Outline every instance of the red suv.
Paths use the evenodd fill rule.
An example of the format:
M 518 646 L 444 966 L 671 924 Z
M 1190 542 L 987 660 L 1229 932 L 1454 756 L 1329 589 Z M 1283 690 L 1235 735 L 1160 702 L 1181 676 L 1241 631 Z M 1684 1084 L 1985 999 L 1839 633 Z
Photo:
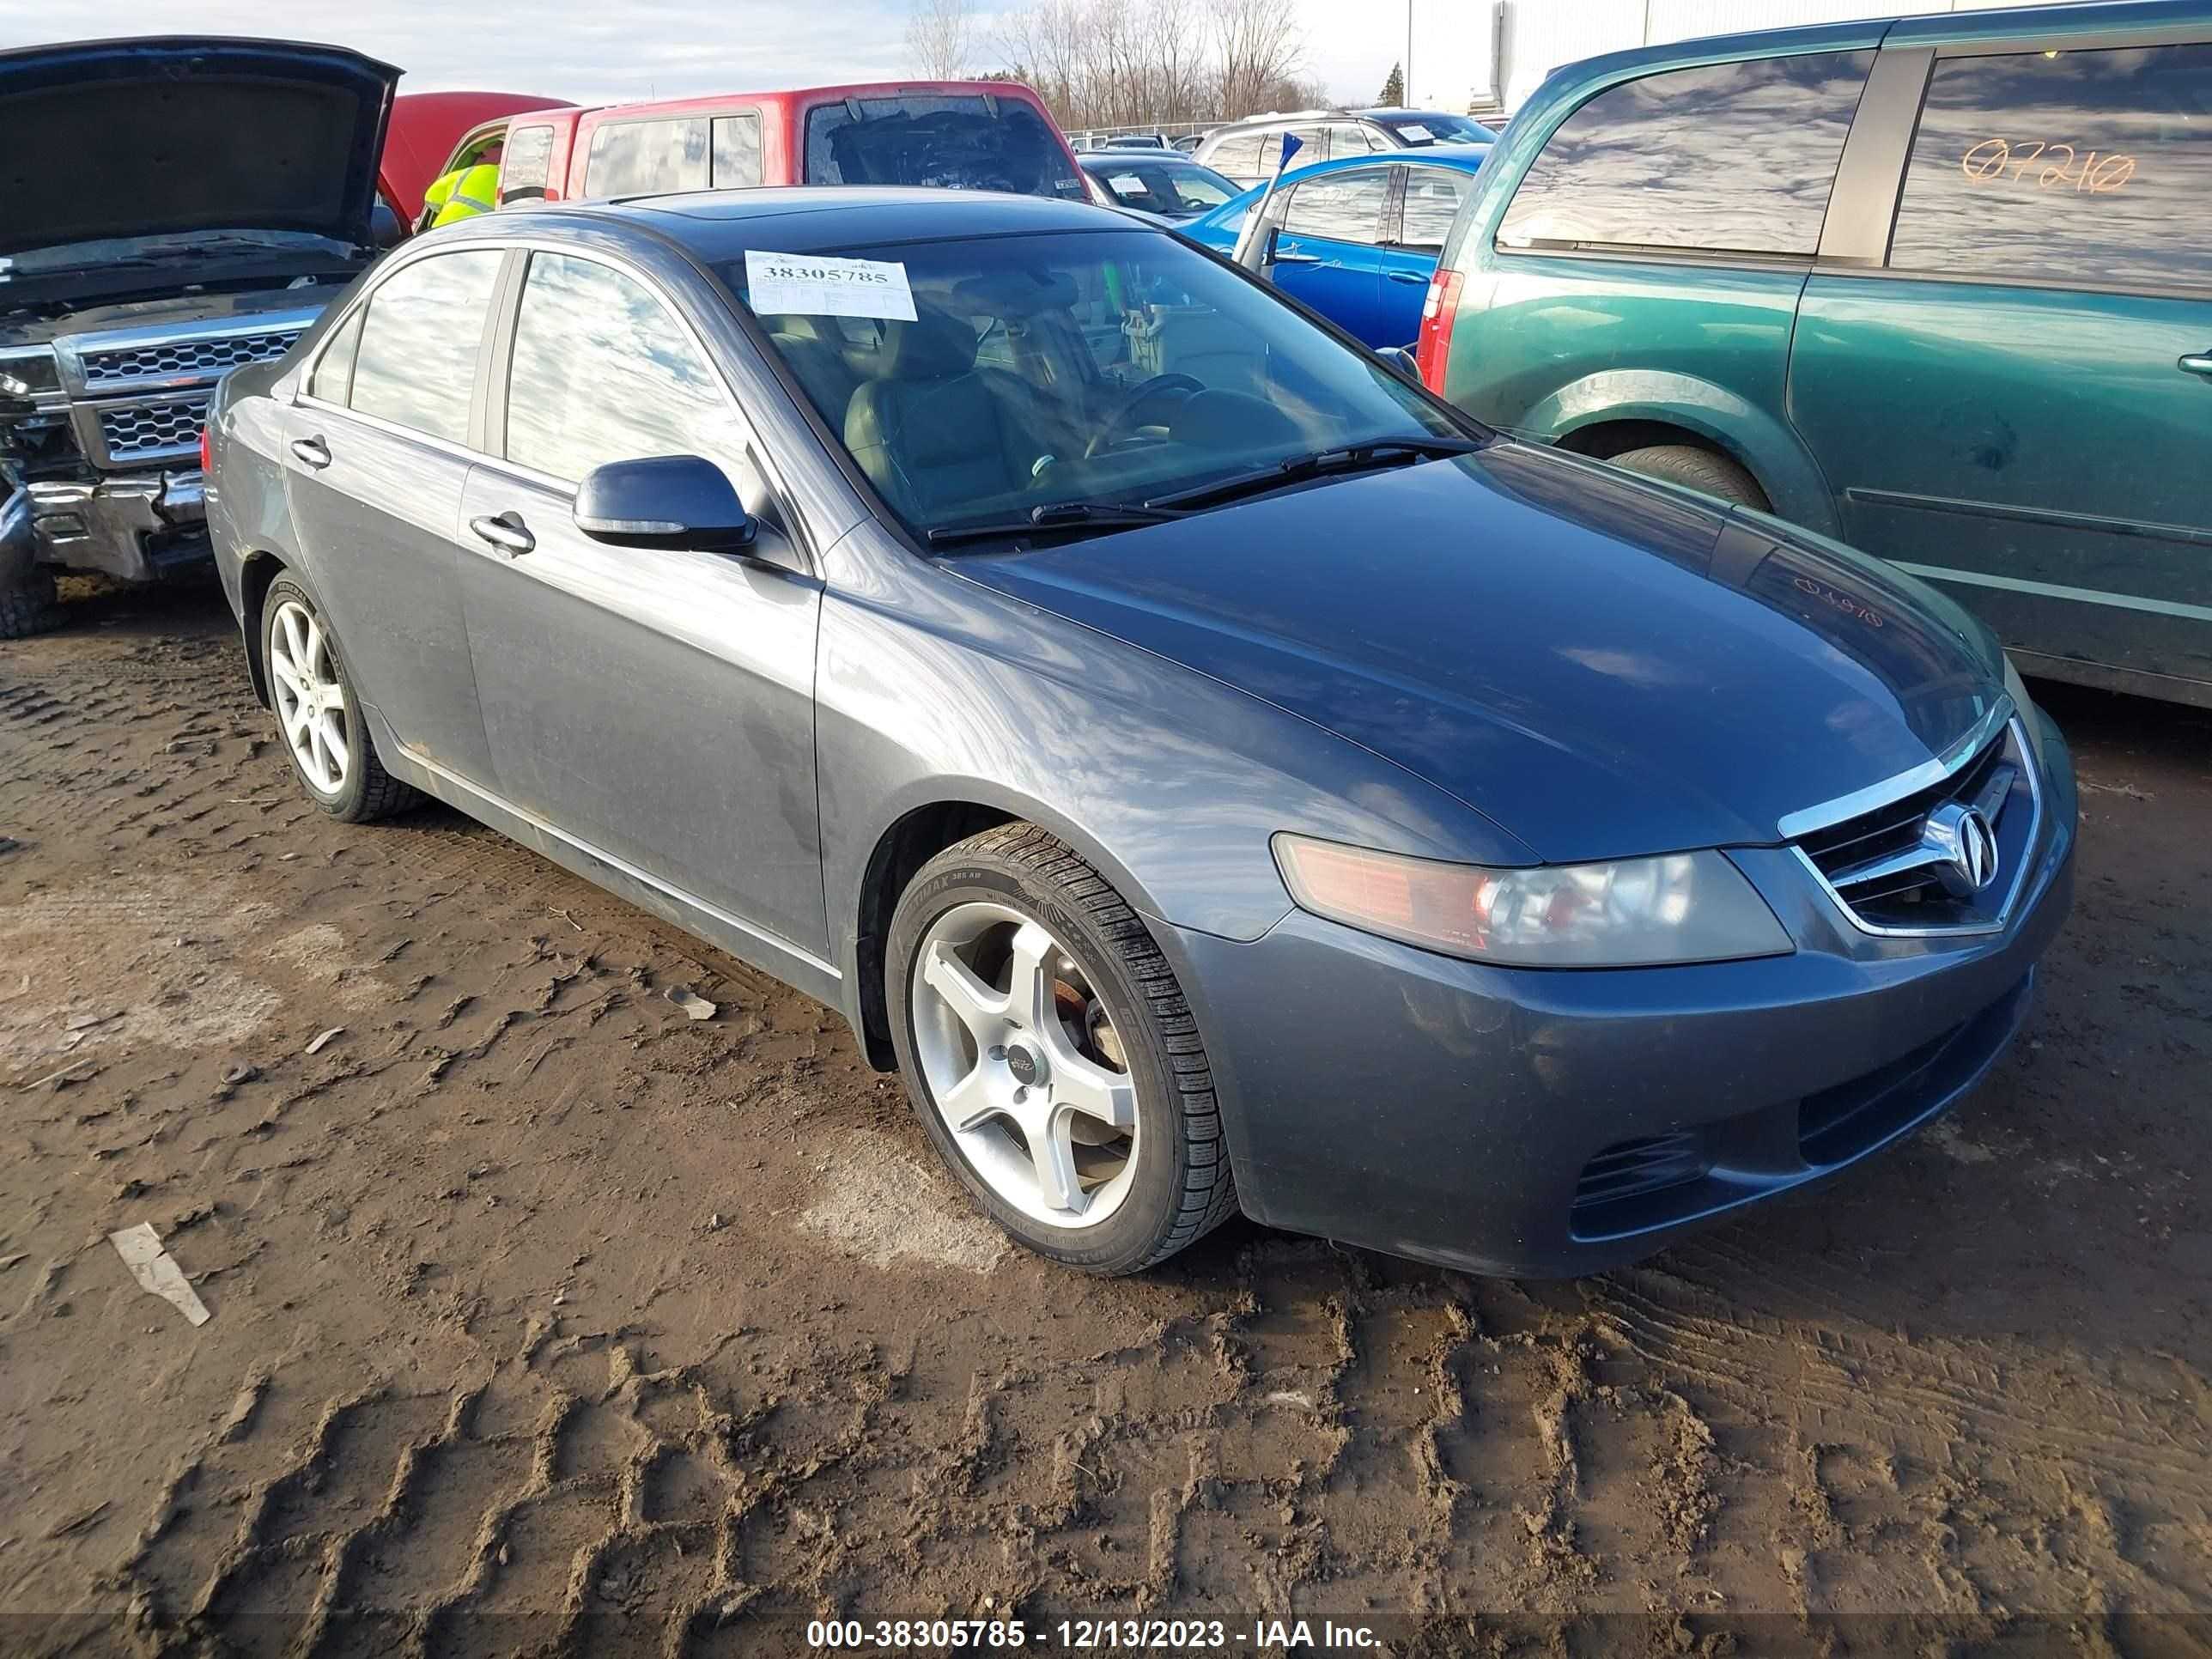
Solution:
M 506 115 L 471 130 L 447 163 L 447 170 L 471 164 L 501 144 L 499 204 L 652 194 L 769 185 L 907 185 L 995 191 L 1084 200 L 1086 189 L 1069 145 L 1036 93 L 1017 82 L 887 82 L 738 94 L 589 108 L 552 108 Z

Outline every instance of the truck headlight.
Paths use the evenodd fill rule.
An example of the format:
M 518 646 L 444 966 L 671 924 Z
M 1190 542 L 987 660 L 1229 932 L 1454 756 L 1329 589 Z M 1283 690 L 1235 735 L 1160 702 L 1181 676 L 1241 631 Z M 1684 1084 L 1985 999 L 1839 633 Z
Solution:
M 0 399 L 27 402 L 34 397 L 59 392 L 58 366 L 51 349 L 42 346 L 0 351 Z
M 1280 833 L 1272 839 L 1277 861 L 1295 902 L 1304 909 L 1353 927 L 1456 957 L 1501 965 L 1553 968 L 1616 968 L 1718 961 L 1789 953 L 1794 947 L 1787 933 L 1747 879 L 1718 851 L 1701 851 L 1583 865 L 1494 868 L 1415 858 Z

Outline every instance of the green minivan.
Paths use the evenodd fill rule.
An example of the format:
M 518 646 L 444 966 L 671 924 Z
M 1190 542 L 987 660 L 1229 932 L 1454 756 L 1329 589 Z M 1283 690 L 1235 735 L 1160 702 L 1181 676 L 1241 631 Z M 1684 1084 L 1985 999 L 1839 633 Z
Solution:
M 1427 297 L 1418 356 L 1427 384 L 1493 426 L 1689 485 L 1861 546 L 1947 588 L 1996 629 L 2023 672 L 2212 707 L 2212 0 L 2114 0 L 2109 3 L 1928 15 L 1696 40 L 1599 58 L 1556 71 L 1510 125 L 1455 225 Z

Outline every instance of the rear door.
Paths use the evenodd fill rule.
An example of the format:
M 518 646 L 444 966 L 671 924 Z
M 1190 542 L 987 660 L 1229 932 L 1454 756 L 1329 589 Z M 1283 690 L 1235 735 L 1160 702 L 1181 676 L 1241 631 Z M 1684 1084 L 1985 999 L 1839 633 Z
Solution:
M 1273 278 L 1284 291 L 1323 313 L 1371 346 L 1402 345 L 1407 340 L 1389 338 L 1382 301 L 1382 247 L 1394 170 L 1380 162 L 1376 166 L 1324 173 L 1292 185 L 1282 211 L 1282 229 L 1276 244 Z
M 285 489 L 310 580 L 336 628 L 357 695 L 384 718 L 400 744 L 481 786 L 491 781 L 491 763 L 477 698 L 460 594 L 456 533 L 477 432 L 480 354 L 506 254 L 501 249 L 471 248 L 410 261 L 381 283 L 332 336 L 286 420 Z
M 764 525 L 757 556 L 610 547 L 580 534 L 572 521 L 576 484 L 598 465 L 650 455 L 694 453 L 720 463 L 756 514 L 775 513 L 744 422 L 698 338 L 668 296 L 635 270 L 564 252 L 531 252 L 504 357 L 506 398 L 488 430 L 495 451 L 470 477 L 460 511 L 467 629 L 501 793 L 589 848 L 746 924 L 820 956 L 826 949 L 814 771 L 813 665 L 820 586 L 777 530 Z M 503 534 L 474 528 L 496 520 Z M 512 552 L 516 532 L 532 544 Z
M 1380 332 L 1379 346 L 1412 346 L 1416 340 L 1426 291 L 1454 221 L 1475 179 L 1474 174 L 1451 168 L 1402 162 L 1392 167 L 1396 179 L 1389 240 L 1381 251 Z
M 1885 191 L 1866 270 L 1816 274 L 1806 292 L 1791 368 L 1792 415 L 1837 489 L 1847 538 L 1938 582 L 1991 623 L 2027 668 L 2095 678 L 2094 668 L 2160 678 L 2146 688 L 2212 696 L 2212 240 L 2197 232 L 2212 195 L 2212 41 L 2125 48 L 2057 39 L 2024 51 L 1885 50 L 1882 76 L 1908 75 L 1902 118 L 1863 141 L 1885 156 Z

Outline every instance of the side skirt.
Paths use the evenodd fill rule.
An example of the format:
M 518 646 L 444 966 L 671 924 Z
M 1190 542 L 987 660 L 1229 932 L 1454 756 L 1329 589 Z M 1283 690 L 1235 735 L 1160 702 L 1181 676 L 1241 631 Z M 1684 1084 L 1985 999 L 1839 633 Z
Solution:
M 850 1017 L 842 975 L 833 964 L 680 891 L 459 777 L 400 743 L 380 713 L 363 705 L 379 756 L 392 774 L 615 895 Z

